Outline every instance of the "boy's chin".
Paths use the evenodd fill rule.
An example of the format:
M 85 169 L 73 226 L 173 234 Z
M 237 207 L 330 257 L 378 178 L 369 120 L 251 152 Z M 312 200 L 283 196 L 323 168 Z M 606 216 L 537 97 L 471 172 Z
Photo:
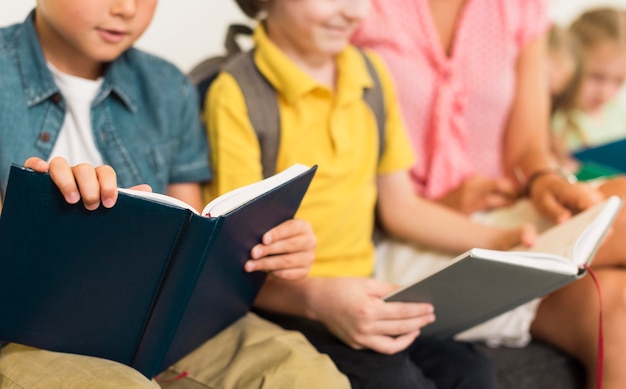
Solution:
M 103 50 L 93 53 L 92 57 L 95 61 L 105 63 L 112 62 L 124 53 L 129 47 L 123 47 L 125 48 L 120 47 L 113 50 L 109 49 L 110 50 Z
M 331 56 L 336 56 L 340 54 L 345 49 L 348 44 L 347 40 L 346 42 L 340 43 L 341 42 L 326 45 L 319 51 L 321 51 Z

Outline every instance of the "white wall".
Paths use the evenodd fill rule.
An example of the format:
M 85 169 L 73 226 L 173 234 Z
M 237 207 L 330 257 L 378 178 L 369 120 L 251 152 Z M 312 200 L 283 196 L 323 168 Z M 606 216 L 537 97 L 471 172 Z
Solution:
M 179 66 L 183 71 L 187 71 L 202 59 L 211 55 L 221 53 L 225 31 L 228 24 L 235 22 L 245 22 L 246 18 L 238 9 L 234 0 L 160 0 L 154 20 L 151 26 L 138 43 L 138 47 L 164 57 Z M 554 20 L 563 24 L 567 23 L 586 7 L 604 5 L 614 5 L 626 7 L 626 0 L 549 0 L 551 14 Z M 0 0 L 0 26 L 22 21 L 35 4 L 35 0 Z
M 565 25 L 573 19 L 583 10 L 590 7 L 613 6 L 623 7 L 626 8 L 626 0 L 549 0 L 550 13 L 553 19 L 557 22 Z

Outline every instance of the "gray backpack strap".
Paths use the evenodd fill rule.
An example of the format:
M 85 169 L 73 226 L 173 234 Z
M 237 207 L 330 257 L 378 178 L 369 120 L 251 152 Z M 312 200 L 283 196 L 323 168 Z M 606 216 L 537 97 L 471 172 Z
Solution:
M 260 72 L 254 62 L 254 51 L 250 50 L 237 56 L 226 65 L 224 70 L 231 74 L 239 84 L 247 106 L 249 118 L 259 140 L 261 153 L 261 160 L 264 178 L 276 173 L 276 162 L 280 140 L 280 118 L 277 93 L 274 88 Z M 375 116 L 379 138 L 379 151 L 378 158 L 381 158 L 384 149 L 386 113 L 381 83 L 377 73 L 370 59 L 361 51 L 369 73 L 373 80 L 373 87 L 364 90 L 363 98 L 373 112 Z
M 369 106 L 373 112 L 377 123 L 379 139 L 379 153 L 378 155 L 379 161 L 382 156 L 385 144 L 385 126 L 386 122 L 385 105 L 380 79 L 374 66 L 368 56 L 361 50 L 360 51 L 364 59 L 369 73 L 374 83 L 372 87 L 364 90 L 363 99 Z
M 254 49 L 238 55 L 225 66 L 224 70 L 232 75 L 238 83 L 246 103 L 250 122 L 257 135 L 260 145 L 263 176 L 268 177 L 276 173 L 276 162 L 280 137 L 280 121 L 277 92 L 269 82 L 260 72 L 254 63 Z

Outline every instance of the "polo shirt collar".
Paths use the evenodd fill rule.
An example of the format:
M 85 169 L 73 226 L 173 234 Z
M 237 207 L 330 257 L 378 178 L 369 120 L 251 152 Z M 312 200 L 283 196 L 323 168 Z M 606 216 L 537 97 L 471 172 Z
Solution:
M 261 72 L 281 95 L 288 101 L 292 103 L 302 96 L 318 88 L 328 90 L 327 86 L 321 84 L 301 69 L 290 59 L 268 38 L 263 25 L 259 24 L 254 32 L 255 52 L 255 63 Z M 338 75 L 337 90 L 345 94 L 340 99 L 362 98 L 362 90 L 373 86 L 373 81 L 368 71 L 363 58 L 357 49 L 349 45 L 337 56 Z

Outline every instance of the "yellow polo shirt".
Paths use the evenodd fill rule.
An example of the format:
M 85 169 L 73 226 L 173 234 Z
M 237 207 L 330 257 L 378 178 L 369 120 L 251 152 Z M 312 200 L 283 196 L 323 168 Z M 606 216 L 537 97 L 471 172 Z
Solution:
M 318 170 L 296 217 L 310 222 L 318 239 L 316 259 L 311 271 L 311 276 L 372 276 L 374 256 L 372 234 L 377 193 L 376 182 L 377 175 L 408 169 L 415 160 L 404 129 L 391 80 L 380 59 L 368 52 L 383 85 L 386 113 L 385 148 L 379 164 L 378 157 L 378 135 L 375 116 L 362 97 L 364 88 L 374 85 L 362 56 L 354 47 L 348 46 L 337 58 L 338 73 L 336 91 L 319 83 L 299 68 L 269 40 L 261 25 L 254 32 L 255 51 L 254 60 L 260 71 L 277 90 L 281 125 L 280 142 L 276 166 L 277 172 L 295 163 L 318 166 Z M 214 179 L 204 190 L 207 201 L 230 190 L 262 179 L 259 142 L 248 118 L 246 104 L 238 84 L 231 75 L 222 72 L 212 84 L 207 101 L 206 120 L 212 152 Z

